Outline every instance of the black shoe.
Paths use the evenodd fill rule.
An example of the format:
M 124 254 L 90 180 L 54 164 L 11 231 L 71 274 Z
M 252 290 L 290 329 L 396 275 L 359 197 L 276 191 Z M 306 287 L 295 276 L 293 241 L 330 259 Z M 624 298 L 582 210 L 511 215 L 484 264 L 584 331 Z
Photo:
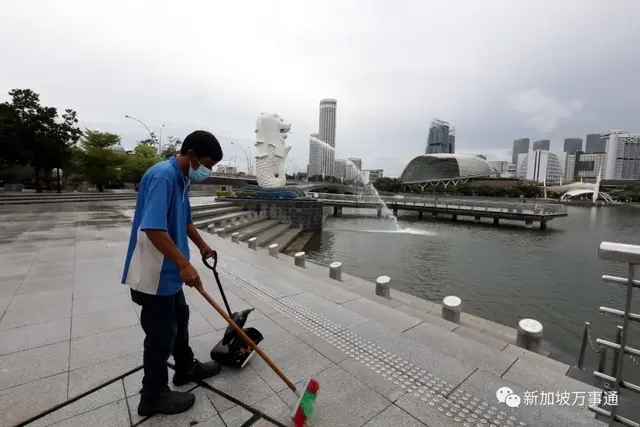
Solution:
M 176 371 L 173 378 L 173 384 L 177 386 L 181 386 L 189 383 L 190 382 L 202 380 L 215 376 L 220 372 L 221 368 L 220 364 L 214 361 L 211 361 L 206 363 L 202 363 L 195 359 L 191 368 L 189 371 Z
M 166 414 L 170 415 L 185 412 L 193 406 L 195 401 L 195 397 L 193 393 L 189 392 L 181 392 L 168 390 L 162 393 L 158 399 L 151 401 L 150 400 L 141 398 L 138 408 L 138 414 L 141 416 L 151 416 L 155 414 Z

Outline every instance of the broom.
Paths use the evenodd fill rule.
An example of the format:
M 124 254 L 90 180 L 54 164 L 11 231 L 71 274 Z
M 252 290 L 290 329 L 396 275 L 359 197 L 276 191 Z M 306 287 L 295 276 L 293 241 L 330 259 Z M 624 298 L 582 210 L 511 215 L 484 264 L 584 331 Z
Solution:
M 258 353 L 269 366 L 299 398 L 292 414 L 293 427 L 303 427 L 313 411 L 315 402 L 319 388 L 319 384 L 317 380 L 310 378 L 305 387 L 304 391 L 301 393 L 296 387 L 282 371 L 244 332 L 220 307 L 215 301 L 203 288 L 198 288 L 199 292 L 211 305 L 252 349 Z

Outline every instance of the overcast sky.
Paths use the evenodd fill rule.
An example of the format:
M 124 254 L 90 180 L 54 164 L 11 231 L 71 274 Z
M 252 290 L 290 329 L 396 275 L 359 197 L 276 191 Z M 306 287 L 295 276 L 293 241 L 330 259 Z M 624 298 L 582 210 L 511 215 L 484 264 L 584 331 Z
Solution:
M 487 155 L 489 160 L 509 160 L 513 138 L 552 139 L 552 150 L 562 151 L 562 138 L 617 128 L 640 132 L 640 0 L 413 0 L 234 1 L 90 0 L 6 0 L 0 14 L 0 102 L 11 88 L 30 88 L 39 93 L 44 104 L 77 110 L 82 126 L 120 134 L 128 148 L 147 135 L 143 126 L 124 117 L 125 113 L 138 118 L 158 133 L 164 123 L 164 137 L 172 134 L 181 137 L 196 129 L 208 129 L 221 139 L 227 159 L 237 155 L 242 169 L 247 167 L 242 151 L 228 142 L 236 141 L 246 147 L 255 143 L 254 124 L 260 112 L 276 112 L 292 123 L 290 155 L 299 169 L 307 168 L 309 134 L 318 130 L 318 100 L 331 97 L 338 100 L 336 157 L 362 157 L 364 168 L 384 168 L 386 176 L 397 176 L 412 157 L 424 153 L 429 122 L 435 116 L 457 127 L 457 152 Z

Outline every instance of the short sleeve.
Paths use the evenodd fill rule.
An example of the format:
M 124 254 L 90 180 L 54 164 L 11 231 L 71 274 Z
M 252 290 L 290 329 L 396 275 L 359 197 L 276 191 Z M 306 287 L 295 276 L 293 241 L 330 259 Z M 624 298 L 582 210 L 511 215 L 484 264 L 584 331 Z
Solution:
M 173 185 L 166 177 L 152 177 L 146 190 L 143 208 L 141 214 L 140 230 L 168 230 L 168 225 L 167 221 L 173 189 Z
M 186 224 L 189 225 L 193 223 L 192 219 L 192 215 L 189 197 L 188 192 L 185 197 L 186 199 Z

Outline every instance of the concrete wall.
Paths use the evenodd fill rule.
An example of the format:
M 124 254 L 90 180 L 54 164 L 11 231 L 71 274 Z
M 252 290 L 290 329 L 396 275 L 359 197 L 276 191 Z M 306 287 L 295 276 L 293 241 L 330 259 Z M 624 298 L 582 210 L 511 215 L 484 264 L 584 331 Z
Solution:
M 265 212 L 268 218 L 276 220 L 290 222 L 294 228 L 300 228 L 304 231 L 320 231 L 324 220 L 323 207 L 322 203 L 315 200 L 265 200 L 247 199 L 219 198 L 219 200 L 230 201 L 237 205 L 242 206 L 246 210 Z

